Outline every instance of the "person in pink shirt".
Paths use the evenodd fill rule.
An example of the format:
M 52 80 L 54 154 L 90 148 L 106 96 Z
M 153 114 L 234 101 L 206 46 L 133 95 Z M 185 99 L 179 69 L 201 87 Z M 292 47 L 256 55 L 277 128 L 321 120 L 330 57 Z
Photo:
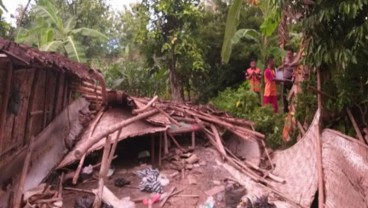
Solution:
M 265 88 L 263 101 L 263 105 L 268 105 L 268 104 L 272 105 L 274 112 L 276 113 L 278 112 L 277 95 L 277 88 L 275 80 L 275 70 L 274 61 L 273 57 L 270 57 L 267 62 L 267 68 L 266 68 L 264 73 L 265 81 Z

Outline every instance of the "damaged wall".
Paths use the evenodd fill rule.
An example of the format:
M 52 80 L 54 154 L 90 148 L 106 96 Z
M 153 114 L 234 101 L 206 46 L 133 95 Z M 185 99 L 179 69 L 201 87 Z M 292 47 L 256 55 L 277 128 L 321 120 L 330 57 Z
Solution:
M 24 190 L 27 190 L 36 186 L 41 182 L 60 161 L 67 151 L 65 140 L 70 139 L 74 139 L 82 132 L 83 128 L 81 124 L 81 112 L 86 115 L 88 112 L 89 103 L 85 98 L 80 98 L 76 100 L 59 114 L 37 137 L 37 139 L 34 143 L 34 151 L 32 151 L 30 168 L 27 174 L 24 186 Z M 26 153 L 25 151 L 24 151 L 14 157 L 11 164 L 6 164 L 6 167 L 0 167 L 1 170 L 3 170 L 0 176 L 0 181 L 6 181 L 13 180 L 14 183 L 19 180 L 15 180 L 14 176 L 21 172 L 23 163 Z M 7 201 L 8 195 L 11 192 L 8 190 L 4 195 L 0 196 L 0 207 L 2 206 L 7 207 L 3 203 Z M 74 136 L 74 138 L 70 138 L 71 132 Z M 11 187 L 16 187 L 16 183 Z

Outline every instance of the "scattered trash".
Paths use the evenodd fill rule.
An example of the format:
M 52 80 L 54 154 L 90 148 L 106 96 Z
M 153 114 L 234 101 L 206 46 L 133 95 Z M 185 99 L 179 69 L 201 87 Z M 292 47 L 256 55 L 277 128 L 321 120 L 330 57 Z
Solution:
M 76 199 L 75 203 L 74 208 L 91 208 L 93 204 L 94 200 L 94 196 L 84 195 Z
M 211 196 L 209 196 L 205 202 L 205 203 L 200 206 L 200 208 L 214 208 L 215 206 L 215 201 L 213 197 Z
M 110 205 L 114 208 L 135 208 L 135 203 L 130 200 L 130 197 L 126 197 L 121 199 L 118 199 L 105 185 L 103 188 L 102 197 L 102 201 L 108 205 Z M 97 189 L 93 189 L 92 191 L 95 195 L 98 191 Z
M 79 177 L 81 181 L 83 181 L 91 177 L 93 173 L 93 165 L 90 164 L 90 165 L 83 167 L 80 174 L 80 177 Z
M 115 170 L 116 169 L 109 168 L 107 173 L 106 177 L 110 177 L 114 174 Z
M 238 183 L 234 181 L 230 180 L 226 180 L 225 183 L 225 201 L 226 207 L 237 207 L 238 204 L 242 201 L 242 197 L 246 194 L 246 189 Z
M 126 185 L 129 185 L 131 182 L 123 178 L 117 178 L 116 180 L 115 178 L 114 185 L 117 187 L 122 187 Z
M 137 174 L 142 180 L 139 185 L 139 189 L 142 191 L 160 193 L 164 192 L 161 184 L 159 180 L 158 182 L 159 171 L 156 169 L 148 168 L 141 171 L 138 171 Z
M 167 186 L 170 182 L 170 181 L 167 176 L 161 173 L 158 177 L 158 181 L 160 182 L 161 186 Z
M 276 208 L 276 205 L 272 203 L 269 203 L 267 195 L 263 195 L 260 197 L 254 196 L 256 195 L 248 195 L 244 197 L 243 197 L 241 202 L 238 207 L 241 208 Z
M 159 194 L 155 194 L 151 196 L 149 197 L 151 198 L 146 198 L 142 200 L 144 201 L 142 201 L 144 205 L 148 205 L 149 207 L 153 204 L 159 201 L 161 197 L 161 195 Z

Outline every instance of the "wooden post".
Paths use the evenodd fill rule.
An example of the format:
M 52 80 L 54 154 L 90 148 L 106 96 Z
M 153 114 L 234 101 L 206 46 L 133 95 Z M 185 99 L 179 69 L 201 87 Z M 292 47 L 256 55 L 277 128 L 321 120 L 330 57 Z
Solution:
M 318 206 L 319 208 L 323 208 L 324 206 L 324 191 L 323 176 L 322 157 L 322 151 L 321 132 L 321 127 L 319 122 L 317 130 L 317 149 L 316 147 L 317 155 L 317 159 L 318 179 Z M 320 92 L 321 89 L 321 83 L 320 70 L 318 67 L 317 72 L 317 87 Z M 322 105 L 321 94 L 319 94 L 317 95 L 318 101 L 318 109 L 322 115 Z
M 154 142 L 155 138 L 153 134 L 151 136 L 151 163 L 153 167 L 155 160 L 155 140 Z
M 0 114 L 0 152 L 3 150 L 4 146 L 4 138 L 3 140 L 4 133 L 4 129 L 6 121 L 7 110 L 11 87 L 12 79 L 13 68 L 12 67 L 12 63 L 9 62 L 5 65 L 7 66 L 6 81 L 4 92 L 4 93 L 1 100 L 2 102 Z
M 168 146 L 168 140 L 167 133 L 165 130 L 164 135 L 164 154 L 168 154 L 169 153 Z
M 161 167 L 162 163 L 161 159 L 162 157 L 162 142 L 163 138 L 161 133 L 160 135 L 159 138 L 159 143 L 158 158 L 158 166 Z
M 192 148 L 195 149 L 195 132 L 193 131 L 191 135 L 192 144 Z
M 28 139 L 31 137 L 32 131 L 33 121 L 33 117 L 31 114 L 31 112 L 33 112 L 34 99 L 36 95 L 35 91 L 37 87 L 39 76 L 40 73 L 39 72 L 40 69 L 35 69 L 35 73 L 31 89 L 30 98 L 28 102 L 28 112 L 26 122 L 26 126 L 24 139 L 23 143 L 26 144 Z
M 24 162 L 22 171 L 19 182 L 18 187 L 18 188 L 15 195 L 13 204 L 14 206 L 14 208 L 20 208 L 22 203 L 22 197 L 24 190 L 24 185 L 30 163 L 31 156 L 33 149 L 34 141 L 34 137 L 32 137 L 30 141 L 26 156 Z
M 104 148 L 102 160 L 99 174 L 98 191 L 97 196 L 96 194 L 95 200 L 93 206 L 93 208 L 100 208 L 102 203 L 102 198 L 104 183 L 105 178 L 108 171 L 108 159 L 111 147 L 111 140 L 110 136 L 107 136 Z
M 45 81 L 44 98 L 44 104 L 43 108 L 44 106 L 43 113 L 44 111 L 43 116 L 43 125 L 42 129 L 44 129 L 46 127 L 47 123 L 47 116 L 48 106 L 47 106 L 49 99 L 47 95 L 48 86 L 46 85 L 48 84 L 49 70 L 46 70 Z

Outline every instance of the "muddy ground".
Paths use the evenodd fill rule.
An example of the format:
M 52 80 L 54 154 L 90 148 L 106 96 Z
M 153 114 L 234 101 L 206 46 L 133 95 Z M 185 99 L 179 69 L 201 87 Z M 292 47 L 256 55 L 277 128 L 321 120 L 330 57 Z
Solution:
M 182 174 L 170 167 L 168 160 L 163 160 L 162 165 L 158 169 L 169 178 L 170 182 L 163 190 L 167 193 L 172 187 L 176 187 L 176 190 L 182 190 L 182 192 L 173 197 L 169 198 L 164 207 L 171 208 L 186 208 L 197 207 L 205 202 L 209 196 L 204 192 L 224 184 L 224 179 L 232 177 L 227 171 L 216 164 L 216 160 L 221 160 L 218 153 L 214 149 L 203 144 L 197 145 L 192 153 L 197 155 L 200 159 L 198 163 L 194 166 L 192 170 L 187 170 L 183 179 Z M 137 188 L 141 180 L 136 174 L 136 171 L 144 169 L 150 166 L 152 164 L 139 164 L 137 158 L 121 158 L 120 156 L 114 160 L 115 171 L 113 175 L 108 178 L 105 184 L 118 198 L 129 197 L 135 199 L 151 195 L 148 193 L 142 192 Z M 89 194 L 78 192 L 65 190 L 63 193 L 64 203 L 64 207 L 74 207 L 75 201 L 77 198 Z M 82 183 L 78 184 L 75 188 L 90 190 L 97 188 L 97 179 L 90 179 Z M 221 192 L 213 196 L 216 202 L 216 207 L 219 208 L 225 207 L 224 196 L 224 191 Z M 115 186 L 114 181 L 118 178 L 123 178 L 131 182 L 129 185 L 120 188 Z M 194 178 L 197 184 L 189 184 L 188 176 Z M 136 203 L 137 208 L 149 207 L 140 203 Z M 175 152 L 175 148 L 171 148 L 169 152 Z M 159 204 L 155 203 L 153 207 L 159 207 Z M 95 170 L 95 175 L 98 175 L 98 170 Z M 178 172 L 176 176 L 174 172 Z M 197 197 L 191 196 L 187 195 L 194 195 Z

